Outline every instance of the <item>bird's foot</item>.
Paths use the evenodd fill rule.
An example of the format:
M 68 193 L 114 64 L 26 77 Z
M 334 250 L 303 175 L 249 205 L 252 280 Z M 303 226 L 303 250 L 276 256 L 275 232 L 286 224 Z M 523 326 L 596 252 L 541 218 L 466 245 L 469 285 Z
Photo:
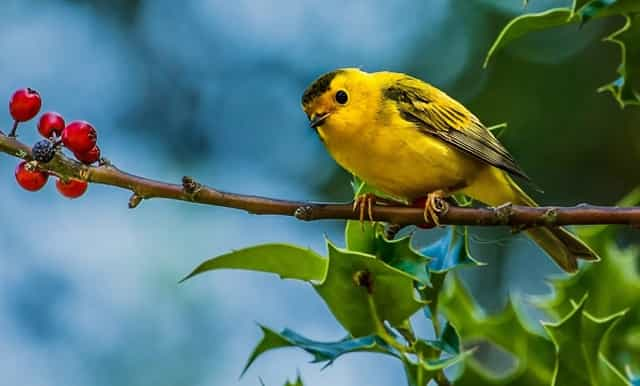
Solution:
M 442 190 L 438 190 L 428 194 L 425 203 L 424 211 L 423 215 L 426 223 L 434 224 L 436 226 L 440 226 L 439 216 L 444 213 L 448 210 L 448 204 L 444 198 L 448 195 Z
M 361 223 L 364 223 L 365 215 L 365 210 L 368 215 L 369 220 L 373 222 L 373 206 L 376 202 L 378 198 L 372 193 L 366 193 L 358 195 L 354 200 L 353 205 L 353 212 L 359 211 L 359 219 Z

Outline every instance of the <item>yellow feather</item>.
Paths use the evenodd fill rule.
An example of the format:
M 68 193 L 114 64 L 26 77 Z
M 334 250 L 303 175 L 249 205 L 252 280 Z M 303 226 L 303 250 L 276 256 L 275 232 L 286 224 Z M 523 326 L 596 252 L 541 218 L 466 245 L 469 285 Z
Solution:
M 341 69 L 324 75 L 314 82 L 303 94 L 303 107 L 310 119 L 322 118 L 315 128 L 330 154 L 343 167 L 382 192 L 409 202 L 438 190 L 450 193 L 460 192 L 488 205 L 497 206 L 508 202 L 521 205 L 536 206 L 535 202 L 525 194 L 510 177 L 508 173 L 527 178 L 508 152 L 477 118 L 461 104 L 433 86 L 404 74 L 388 72 L 367 73 L 357 69 Z M 595 261 L 598 257 L 583 243 L 562 228 L 539 228 L 530 231 L 530 235 L 565 271 L 577 270 L 577 257 Z M 337 98 L 338 92 L 343 93 L 342 98 Z

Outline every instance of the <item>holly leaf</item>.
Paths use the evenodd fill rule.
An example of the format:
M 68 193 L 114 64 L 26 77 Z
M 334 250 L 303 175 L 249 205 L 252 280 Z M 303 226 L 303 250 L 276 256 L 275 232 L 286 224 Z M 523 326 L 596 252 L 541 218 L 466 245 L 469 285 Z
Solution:
M 619 320 L 614 327 L 602 351 L 604 356 L 621 370 L 626 364 L 640 369 L 640 309 L 640 275 L 637 270 L 640 265 L 640 251 L 637 246 L 632 245 L 624 248 L 619 247 L 613 239 L 613 235 L 605 241 L 600 253 L 602 261 L 597 264 L 586 265 L 576 275 L 556 278 L 550 281 L 553 290 L 551 295 L 531 298 L 535 304 L 553 317 L 557 319 L 572 312 L 574 308 L 571 303 L 571 299 L 582 299 L 588 292 L 589 300 L 584 306 L 584 310 L 590 315 L 614 315 L 625 309 L 631 310 Z
M 372 254 L 375 254 L 376 242 L 376 236 L 378 228 L 382 226 L 376 222 L 367 221 L 361 222 L 357 220 L 348 220 L 345 227 L 345 244 L 347 249 L 354 251 Z M 354 198 L 356 198 L 360 195 L 367 193 L 380 194 L 376 190 L 354 176 L 351 184 L 354 191 Z
M 349 353 L 366 351 L 398 356 L 386 343 L 376 336 L 368 336 L 357 338 L 347 338 L 334 342 L 320 342 L 309 339 L 289 329 L 285 329 L 279 333 L 267 327 L 259 325 L 264 335 L 251 354 L 242 372 L 243 376 L 257 358 L 266 352 L 276 349 L 290 347 L 296 347 L 304 350 L 313 356 L 312 363 L 324 363 L 325 367 L 331 365 L 333 361 L 342 355 Z
M 426 286 L 431 286 L 430 280 L 429 265 L 432 259 L 420 253 L 411 246 L 411 236 L 407 236 L 393 240 L 387 240 L 383 234 L 379 233 L 376 238 L 376 245 L 375 252 L 376 256 L 387 264 L 408 274 L 414 276 L 421 285 Z
M 461 347 L 460 338 L 458 334 L 453 325 L 447 322 L 442 332 L 437 340 L 421 340 L 422 344 L 425 344 L 434 349 L 434 353 L 438 353 L 443 352 L 452 355 L 456 355 L 461 353 Z
M 639 22 L 640 2 L 636 0 L 574 0 L 571 7 L 554 8 L 543 12 L 525 14 L 512 19 L 502 30 L 490 48 L 483 64 L 485 68 L 494 55 L 512 41 L 532 32 L 547 29 L 579 22 L 583 24 L 592 19 L 619 15 L 623 15 L 626 21 L 623 27 L 605 39 L 619 45 L 621 52 L 621 63 L 618 69 L 618 78 L 612 82 L 599 88 L 600 92 L 606 91 L 612 94 L 621 107 L 640 104 L 640 81 L 636 73 L 640 67 L 640 29 Z
M 581 25 L 587 22 L 592 18 L 597 16 L 606 10 L 613 5 L 619 1 L 617 0 L 580 0 L 575 2 L 580 5 L 573 6 L 575 11 L 578 7 L 577 13 L 581 16 Z
M 595 317 L 584 311 L 586 301 L 588 296 L 586 294 L 582 299 L 568 315 L 557 323 L 543 323 L 544 328 L 550 336 L 555 346 L 557 361 L 553 378 L 552 385 L 590 385 L 595 386 L 600 385 L 621 386 L 628 385 L 623 375 L 614 368 L 599 351 L 605 335 L 626 312 L 626 310 L 600 318 Z
M 294 382 L 287 380 L 287 381 L 284 386 L 304 386 L 304 384 L 301 377 L 299 373 L 298 373 Z
M 419 279 L 393 267 L 370 255 L 338 248 L 327 240 L 329 255 L 329 265 L 326 277 L 322 283 L 313 287 L 324 300 L 335 317 L 351 335 L 356 337 L 370 335 L 378 331 L 381 322 L 387 321 L 393 326 L 399 326 L 417 311 L 423 307 L 426 303 L 415 298 L 413 283 Z
M 182 282 L 202 273 L 222 269 L 237 269 L 266 272 L 276 274 L 283 278 L 311 281 L 322 281 L 327 271 L 328 260 L 309 249 L 287 244 L 274 243 L 254 246 L 234 251 L 205 261 L 180 281 Z
M 559 26 L 576 21 L 579 17 L 573 13 L 570 8 L 555 8 L 543 12 L 526 14 L 517 17 L 511 20 L 502 30 L 490 48 L 485 59 L 483 66 L 486 68 L 489 62 L 494 55 L 508 44 L 513 41 L 529 33 Z
M 353 220 L 348 220 L 345 229 L 345 244 L 347 249 L 354 251 L 376 255 L 377 239 L 378 235 L 383 233 L 384 227 L 382 223 L 377 222 Z M 399 198 L 390 196 L 378 190 L 362 181 L 354 175 L 351 184 L 354 191 L 354 199 L 363 194 L 369 193 L 373 194 L 377 197 L 384 199 L 401 202 Z M 368 214 L 365 214 L 365 218 L 368 219 Z
M 451 324 L 455 326 L 461 338 L 463 345 L 471 345 L 475 342 L 482 341 L 487 341 L 514 355 L 517 359 L 517 365 L 514 370 L 506 374 L 495 374 L 488 370 L 476 358 L 469 358 L 465 363 L 465 370 L 455 384 L 464 386 L 492 384 L 511 385 L 539 385 L 550 384 L 555 366 L 555 350 L 551 341 L 533 331 L 528 325 L 525 319 L 514 305 L 521 303 L 517 296 L 512 296 L 503 310 L 498 314 L 487 316 L 456 276 L 451 276 L 440 297 L 440 306 L 444 314 Z
M 619 77 L 610 83 L 601 87 L 598 91 L 602 92 L 605 91 L 611 93 L 622 108 L 628 105 L 640 105 L 640 77 L 638 73 L 640 70 L 640 14 L 629 14 L 624 16 L 625 20 L 624 26 L 603 40 L 619 45 L 620 50 L 621 62 L 617 70 Z
M 462 265 L 486 265 L 474 259 L 470 254 L 467 228 L 459 226 L 448 226 L 446 234 L 435 242 L 421 249 L 420 253 L 431 258 L 429 268 L 432 272 L 436 272 L 440 273 L 448 271 Z
M 404 366 L 409 385 L 414 386 L 424 386 L 437 377 L 439 373 L 448 368 L 457 364 L 461 363 L 469 357 L 474 352 L 471 350 L 451 354 L 446 352 L 441 353 L 438 345 L 434 345 L 433 341 L 419 340 L 414 345 L 416 352 L 416 361 L 404 360 Z

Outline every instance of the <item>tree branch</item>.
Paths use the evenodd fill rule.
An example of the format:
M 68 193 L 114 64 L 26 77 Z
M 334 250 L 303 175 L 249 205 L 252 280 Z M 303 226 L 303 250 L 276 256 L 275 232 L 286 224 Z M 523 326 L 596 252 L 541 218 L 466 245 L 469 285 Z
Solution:
M 181 184 L 166 183 L 138 176 L 125 172 L 106 162 L 96 167 L 84 165 L 58 152 L 52 161 L 46 164 L 39 164 L 38 168 L 60 177 L 80 179 L 95 183 L 113 186 L 128 190 L 133 193 L 129 201 L 129 207 L 134 208 L 146 199 L 161 198 L 193 202 L 201 204 L 240 209 L 255 214 L 293 216 L 301 220 L 309 221 L 324 219 L 358 219 L 358 213 L 354 212 L 351 203 L 329 203 L 283 200 L 220 191 L 200 184 L 189 177 L 184 177 Z M 440 217 L 440 224 L 475 225 L 491 226 L 506 225 L 516 227 L 526 227 L 550 225 L 626 224 L 640 227 L 640 207 L 631 207 L 627 208 L 596 206 L 581 204 L 573 207 L 557 207 L 551 206 L 534 208 L 521 206 L 504 205 L 496 208 L 465 208 L 450 206 Z M 373 220 L 403 225 L 424 223 L 423 209 L 400 206 L 374 205 L 373 210 Z M 31 148 L 25 144 L 0 132 L 0 151 L 15 157 L 31 161 Z

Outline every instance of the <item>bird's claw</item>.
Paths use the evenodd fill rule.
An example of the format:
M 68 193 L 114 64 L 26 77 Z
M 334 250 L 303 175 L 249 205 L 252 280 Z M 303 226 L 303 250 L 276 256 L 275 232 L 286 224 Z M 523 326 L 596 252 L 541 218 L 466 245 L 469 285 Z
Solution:
M 370 221 L 374 221 L 373 218 L 373 206 L 376 201 L 376 196 L 371 193 L 366 193 L 357 196 L 354 200 L 353 205 L 353 211 L 359 211 L 359 219 L 362 225 L 364 223 L 365 215 L 365 210 L 368 215 Z
M 446 195 L 444 191 L 439 190 L 428 194 L 425 202 L 425 206 L 423 215 L 426 223 L 430 223 L 436 226 L 440 226 L 439 216 L 447 211 L 448 207 L 448 204 L 445 200 Z

